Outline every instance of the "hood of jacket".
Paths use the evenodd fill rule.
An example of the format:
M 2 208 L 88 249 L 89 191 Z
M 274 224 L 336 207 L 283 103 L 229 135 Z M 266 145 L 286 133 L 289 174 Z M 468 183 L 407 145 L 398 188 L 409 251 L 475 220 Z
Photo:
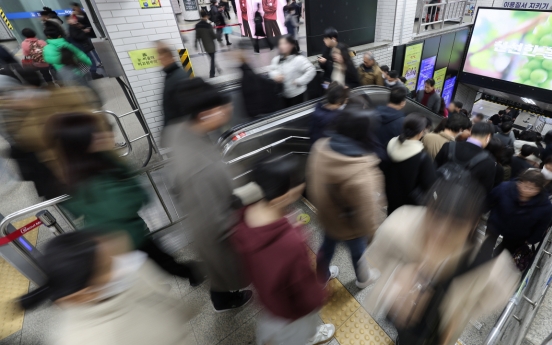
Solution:
M 378 106 L 376 109 L 378 113 L 380 116 L 381 121 L 381 125 L 384 125 L 404 117 L 405 116 L 403 112 L 399 110 L 394 109 L 386 105 L 384 106 Z
M 49 46 L 50 44 L 58 49 L 60 49 L 68 46 L 71 44 L 64 38 L 57 38 L 53 39 L 48 39 L 46 40 Z
M 376 154 L 367 151 L 360 147 L 355 147 L 354 142 L 349 139 L 350 143 L 346 143 L 348 138 L 341 136 L 340 138 L 333 134 L 330 139 L 322 139 L 317 142 L 314 149 L 319 154 L 318 164 L 324 167 L 324 172 L 327 177 L 329 183 L 340 184 L 345 182 L 355 175 L 366 171 L 371 168 L 375 169 L 379 169 L 380 160 Z
M 212 30 L 213 28 L 213 26 L 206 21 L 202 20 L 200 20 L 196 25 L 196 29 L 199 28 L 204 28 Z
M 519 204 L 519 208 L 536 209 L 542 207 L 550 207 L 550 202 L 544 189 L 540 193 L 523 204 Z M 519 193 L 516 181 L 509 181 L 506 186 L 508 195 L 514 200 L 519 200 Z
M 387 148 L 387 152 L 389 156 L 393 162 L 401 162 L 406 160 L 416 155 L 424 150 L 424 146 L 422 142 L 417 140 L 405 140 L 402 144 L 399 140 L 399 137 L 394 137 L 396 138 L 391 139 L 389 143 Z
M 246 253 L 256 253 L 273 244 L 284 236 L 289 231 L 291 227 L 286 217 L 284 217 L 270 224 L 264 226 L 251 228 L 246 223 L 244 219 L 246 209 L 243 209 L 240 215 L 240 220 L 236 228 L 242 228 L 238 230 L 247 230 L 242 232 L 238 231 L 240 233 L 249 233 L 254 232 L 254 236 L 239 236 L 239 241 L 235 241 L 236 246 L 239 247 L 239 252 Z

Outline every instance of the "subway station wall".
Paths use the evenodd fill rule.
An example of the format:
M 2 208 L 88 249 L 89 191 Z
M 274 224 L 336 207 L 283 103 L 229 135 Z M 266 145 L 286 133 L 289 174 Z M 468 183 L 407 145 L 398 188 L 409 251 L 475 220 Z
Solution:
M 305 13 L 307 44 L 307 49 L 308 55 L 320 54 L 324 48 L 323 39 L 323 33 L 326 28 L 333 27 L 339 31 L 339 41 L 345 43 L 350 46 L 356 46 L 374 42 L 376 22 L 377 6 L 378 0 L 341 0 L 337 1 L 333 0 L 305 0 Z M 380 1 L 392 1 L 390 0 L 379 0 Z

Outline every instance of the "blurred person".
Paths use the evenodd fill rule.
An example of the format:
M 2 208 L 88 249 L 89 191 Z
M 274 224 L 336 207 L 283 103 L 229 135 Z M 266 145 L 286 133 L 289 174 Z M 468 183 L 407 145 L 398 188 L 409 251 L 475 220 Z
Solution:
M 59 309 L 57 328 L 47 343 L 58 345 L 80 344 L 85 345 L 103 345 L 108 344 L 131 345 L 142 345 L 158 343 L 169 345 L 183 345 L 196 343 L 190 327 L 182 327 L 196 314 L 189 306 L 185 306 L 182 301 L 173 297 L 162 283 L 171 278 L 163 274 L 141 251 L 129 251 L 125 246 L 128 241 L 123 235 L 106 237 L 100 236 L 92 232 L 71 232 L 52 238 L 46 245 L 41 265 L 48 277 L 48 288 L 44 290 L 43 297 L 51 300 Z
M 494 124 L 492 125 L 497 126 L 501 124 L 502 123 L 502 119 L 505 113 L 502 109 L 501 111 L 498 112 L 498 114 L 495 114 L 489 118 L 488 122 Z
M 328 324 L 317 327 L 319 319 L 317 313 L 324 304 L 324 287 L 317 280 L 316 274 L 311 267 L 307 244 L 298 226 L 289 223 L 286 214 L 289 207 L 300 198 L 305 186 L 299 163 L 295 157 L 284 157 L 277 158 L 268 158 L 258 163 L 253 170 L 252 179 L 262 188 L 264 198 L 244 209 L 240 215 L 240 220 L 234 230 L 232 241 L 243 262 L 265 308 L 257 318 L 256 341 L 258 345 L 271 344 L 320 344 L 328 341 L 335 335 L 335 325 Z
M 459 101 L 454 101 L 449 104 L 448 109 L 449 113 L 460 113 L 460 112 L 463 108 L 463 103 Z
M 483 114 L 476 114 L 476 115 L 472 117 L 471 122 L 474 124 L 480 122 L 481 122 L 485 119 L 484 118 Z
M 279 55 L 273 58 L 270 66 L 269 77 L 276 82 L 283 84 L 283 101 L 285 109 L 299 104 L 303 102 L 305 98 L 308 83 L 316 76 L 316 71 L 312 63 L 305 57 L 299 54 L 295 41 L 291 35 L 285 35 L 280 38 L 278 47 Z
M 373 53 L 371 52 L 364 53 L 363 62 L 358 68 L 358 72 L 360 79 L 360 85 L 377 85 L 384 86 L 384 81 L 382 72 L 376 61 Z M 391 85 L 388 86 L 391 87 Z
M 216 27 L 216 32 L 217 40 L 222 46 L 223 44 L 222 38 L 223 34 L 224 34 L 226 41 L 226 45 L 229 46 L 233 44 L 229 41 L 229 35 L 226 33 L 224 33 L 224 29 L 226 28 L 226 24 L 224 10 L 224 6 L 220 5 L 218 9 L 220 9 L 219 10 L 216 15 L 214 20 Z
M 468 118 L 470 118 L 470 115 L 468 110 L 464 109 L 460 109 L 460 111 L 459 112 L 464 115 Z
M 443 97 L 440 97 L 440 104 L 439 115 L 445 118 L 448 118 L 449 114 L 449 112 L 447 108 Z
M 343 43 L 338 43 L 332 50 L 333 68 L 332 66 L 331 81 L 333 82 L 337 82 L 351 89 L 360 86 L 359 74 L 357 70 L 354 65 L 349 52 L 348 46 Z
M 244 36 L 252 38 L 253 36 L 249 25 L 248 8 L 247 10 L 248 2 L 245 0 L 239 0 L 240 2 L 240 7 L 242 19 L 242 24 L 243 28 Z
M 57 12 L 53 11 L 51 8 L 47 7 L 43 7 L 43 11 L 46 12 L 46 16 L 48 19 L 49 20 L 54 21 L 60 25 L 64 24 L 63 20 L 58 16 Z
M 264 15 L 264 20 L 265 28 L 267 35 L 268 39 L 278 38 L 282 36 L 277 20 L 277 10 L 278 2 L 271 0 L 262 0 L 262 4 Z
M 333 63 L 332 50 L 337 46 L 338 42 L 338 32 L 334 27 L 330 27 L 324 30 L 323 36 L 323 40 L 325 47 L 323 51 L 321 56 L 318 56 L 318 62 L 320 67 L 324 72 L 324 82 L 331 82 L 332 78 L 331 77 L 333 69 Z
M 505 248 L 513 255 L 516 250 L 527 244 L 533 244 L 541 242 L 552 220 L 552 206 L 544 189 L 547 180 L 540 171 L 531 169 L 524 172 L 520 175 L 517 181 L 504 182 L 493 190 L 487 198 L 487 209 L 491 211 L 487 223 L 487 236 L 481 247 L 479 255 L 479 260 L 488 260 L 492 257 L 497 257 Z M 496 241 L 501 234 L 502 242 L 495 248 Z
M 67 35 L 65 30 L 63 27 L 63 22 L 59 16 L 57 16 L 57 13 L 53 12 L 50 8 L 44 7 L 44 10 L 40 12 L 40 17 L 43 24 L 45 30 L 49 27 L 55 27 L 59 32 L 61 37 L 65 38 Z
M 406 104 L 406 97 L 407 93 L 405 89 L 400 88 L 396 88 L 391 90 L 388 104 L 384 106 L 377 106 L 376 111 L 379 115 L 381 123 L 381 126 L 376 133 L 380 145 L 386 150 L 388 144 L 391 139 L 400 135 L 401 133 L 405 115 L 402 110 Z
M 92 86 L 90 82 L 92 79 L 90 73 L 83 73 L 80 69 L 75 56 L 72 51 L 66 48 L 61 48 L 61 59 L 60 61 L 63 67 L 57 71 L 57 75 L 58 79 L 62 82 L 64 86 L 80 86 L 87 87 L 91 89 L 96 92 Z M 95 93 L 97 94 L 99 99 L 99 94 Z
M 485 150 L 491 153 L 494 158 L 496 162 L 495 171 L 495 179 L 494 183 L 493 188 L 504 182 L 504 175 L 505 173 L 502 164 L 503 151 L 505 147 L 501 141 L 497 138 L 493 136 L 490 141 L 488 145 L 486 146 Z
M 310 120 L 309 136 L 312 144 L 321 138 L 326 136 L 325 132 L 331 124 L 333 124 L 341 112 L 348 98 L 349 90 L 339 84 L 334 82 L 328 87 L 326 95 L 327 104 L 323 104 L 322 102 L 318 103 L 315 110 L 312 114 Z
M 424 89 L 417 92 L 416 101 L 420 103 L 428 108 L 435 113 L 438 114 L 441 106 L 441 100 L 439 94 L 435 90 L 435 80 L 429 77 L 424 83 Z
M 496 163 L 493 157 L 483 149 L 488 145 L 494 131 L 491 124 L 483 123 L 478 123 L 472 126 L 471 137 L 465 142 L 449 142 L 444 144 L 436 156 L 434 161 L 439 169 L 448 163 L 459 166 L 470 172 L 472 179 L 476 181 L 489 193 L 494 185 L 495 177 L 495 169 Z
M 254 41 L 254 54 L 258 54 L 260 50 L 259 45 L 259 37 L 264 37 L 270 50 L 273 50 L 274 47 L 271 41 L 267 36 L 264 29 L 263 22 L 263 18 L 260 12 L 260 3 L 257 3 L 257 10 L 255 13 L 254 19 L 255 25 L 255 35 L 256 39 Z
M 219 6 L 216 4 L 218 3 L 217 0 L 211 0 L 210 3 L 211 3 L 209 12 L 209 16 L 211 21 L 214 22 L 218 19 L 217 18 L 219 11 Z
M 502 165 L 504 172 L 504 180 L 502 181 L 507 181 L 511 180 L 512 173 L 512 169 L 511 165 L 512 159 L 515 153 L 515 150 L 511 147 L 504 147 L 501 158 L 500 163 Z
M 374 267 L 381 271 L 381 276 L 364 301 L 365 308 L 375 319 L 386 318 L 392 322 L 399 332 L 395 344 L 422 345 L 454 345 L 470 320 L 485 316 L 504 305 L 512 295 L 519 281 L 519 275 L 509 254 L 505 253 L 492 261 L 482 264 L 472 260 L 477 247 L 472 237 L 481 215 L 485 192 L 478 185 L 458 183 L 440 179 L 429 191 L 425 206 L 403 206 L 391 214 L 379 228 L 367 252 L 367 258 Z
M 545 135 L 543 139 L 544 145 L 544 147 L 541 151 L 541 152 L 540 156 L 543 161 L 547 159 L 548 157 L 552 156 L 552 129 L 545 134 Z
M 514 145 L 515 138 L 512 138 L 513 131 L 512 133 L 513 123 L 511 122 L 502 122 L 500 125 L 500 130 L 493 135 L 501 141 L 504 146 L 508 146 L 513 147 Z
M 220 4 L 222 8 L 219 8 L 219 11 L 224 13 L 224 14 L 229 21 L 231 19 L 229 11 L 229 0 L 221 0 Z
M 52 77 L 50 71 L 49 65 L 44 61 L 43 52 L 43 48 L 48 44 L 44 41 L 36 38 L 36 32 L 29 28 L 25 28 L 22 30 L 22 34 L 25 38 L 21 43 L 21 48 L 25 59 L 29 58 L 32 62 L 32 66 L 38 69 L 46 82 L 52 82 Z
M 539 167 L 535 162 L 528 159 L 528 157 L 536 153 L 537 149 L 535 147 L 528 145 L 523 145 L 520 151 L 520 153 L 512 157 L 511 166 L 511 179 L 515 179 L 522 173 L 528 169 Z
M 209 77 L 214 79 L 215 75 L 215 54 L 216 50 L 214 41 L 217 37 L 213 28 L 208 22 L 209 18 L 209 13 L 205 11 L 201 11 L 201 20 L 196 24 L 195 29 L 196 32 L 195 47 L 197 51 L 197 42 L 200 40 L 206 53 L 210 56 L 210 68 Z
M 237 16 L 237 11 L 236 0 L 230 0 L 230 1 L 232 4 L 232 8 L 235 14 L 235 15 L 237 19 L 238 14 Z
M 196 263 L 179 264 L 169 255 L 162 251 L 148 234 L 148 226 L 137 213 L 148 201 L 148 195 L 128 167 L 113 154 L 114 142 L 114 134 L 101 123 L 97 115 L 82 113 L 57 114 L 49 119 L 45 131 L 48 141 L 56 150 L 62 163 L 63 180 L 68 186 L 68 194 L 72 197 L 62 205 L 75 217 L 84 217 L 85 227 L 99 229 L 106 234 L 122 231 L 128 234 L 133 250 L 139 250 L 145 253 L 162 268 L 170 274 L 189 279 L 192 286 L 197 286 L 203 282 L 203 276 L 196 268 Z
M 382 77 L 384 80 L 384 84 L 386 80 L 387 82 L 388 76 L 388 72 L 389 74 L 390 70 L 389 66 L 385 65 L 384 65 L 380 67 L 380 68 L 382 72 Z
M 181 108 L 182 100 L 177 97 L 179 88 L 184 84 L 188 85 L 194 83 L 193 78 L 192 81 L 182 67 L 181 63 L 175 58 L 171 49 L 164 43 L 160 41 L 156 42 L 158 59 L 162 66 L 165 77 L 163 93 L 163 103 L 164 125 L 165 127 L 173 120 L 178 118 Z
M 92 27 L 92 25 L 88 17 L 88 16 L 79 3 L 75 2 L 74 2 L 70 4 L 73 11 L 72 16 L 76 17 L 79 23 L 82 24 L 85 30 L 88 29 L 87 33 L 90 38 L 95 38 L 97 37 Z M 96 53 L 94 57 L 98 58 L 98 62 L 100 62 L 98 57 Z
M 468 140 L 470 138 L 471 134 L 471 130 L 473 126 L 473 124 L 469 121 L 467 117 L 465 117 L 467 121 L 466 122 L 466 127 L 457 137 L 456 135 L 455 141 L 460 142 L 464 142 Z
M 67 41 L 62 35 L 61 31 L 56 26 L 47 26 L 44 31 L 47 38 L 47 45 L 43 49 L 43 53 L 44 61 L 48 63 L 54 67 L 56 71 L 62 68 L 64 66 L 61 62 L 61 49 L 64 48 L 68 49 L 73 52 L 78 62 L 84 66 L 89 67 L 92 65 L 92 61 L 83 51 Z
M 429 8 L 426 14 L 426 22 L 432 23 L 433 22 L 438 21 L 439 13 L 441 11 L 441 7 L 439 6 L 433 6 Z M 428 4 L 437 4 L 441 3 L 441 0 L 430 0 Z M 435 29 L 434 24 L 430 24 L 432 30 Z M 425 29 L 427 32 L 429 25 L 425 25 Z
M 406 84 L 407 80 L 404 76 L 400 76 L 399 79 L 403 84 Z
M 541 141 L 542 141 L 542 137 L 540 133 L 537 132 L 524 130 L 519 134 L 519 138 L 514 141 L 514 148 L 517 156 L 521 153 L 521 148 L 525 145 L 529 145 L 534 147 L 535 149 L 534 153 L 530 155 L 527 159 L 539 165 L 540 165 L 542 161 L 539 156 L 541 151 L 543 148 Z
M 552 156 L 548 156 L 543 162 L 543 165 L 541 171 L 541 172 L 544 177 L 546 181 L 545 190 L 548 194 L 550 199 L 552 195 Z
M 209 138 L 208 134 L 219 129 L 229 121 L 233 110 L 230 98 L 220 93 L 210 84 L 204 82 L 192 89 L 181 91 L 181 98 L 189 98 L 186 111 L 181 113 L 182 117 L 163 130 L 162 147 L 171 147 L 174 156 L 172 165 L 167 174 L 169 188 L 178 208 L 187 213 L 187 225 L 194 239 L 194 245 L 210 279 L 210 297 L 216 311 L 221 312 L 241 307 L 251 300 L 252 294 L 251 290 L 236 291 L 249 285 L 238 257 L 231 245 L 230 240 L 232 229 L 238 221 L 234 210 L 233 183 L 226 164 L 222 159 L 219 151 Z
M 69 29 L 69 34 L 68 38 L 72 44 L 84 52 L 91 62 L 90 68 L 90 72 L 93 79 L 103 78 L 103 75 L 97 73 L 97 67 L 93 57 L 92 52 L 95 48 L 88 34 L 89 30 L 84 27 L 84 25 L 79 22 L 76 17 L 69 17 L 68 21 Z
M 462 115 L 453 112 L 446 120 L 443 120 L 443 128 L 436 128 L 434 132 L 426 134 L 422 139 L 422 142 L 426 151 L 431 157 L 433 161 L 444 144 L 455 140 L 455 139 L 462 131 L 468 127 L 469 120 Z
M 330 137 L 318 140 L 312 148 L 307 164 L 308 196 L 318 210 L 324 230 L 324 239 L 317 255 L 317 269 L 319 280 L 325 283 L 339 275 L 339 267 L 330 265 L 337 243 L 342 242 L 348 247 L 356 275 L 356 286 L 362 289 L 372 284 L 380 273 L 365 266 L 360 260 L 375 231 L 385 217 L 381 209 L 385 206 L 384 185 L 384 177 L 378 166 L 380 160 L 375 152 L 375 146 L 373 133 L 376 129 L 377 115 L 371 112 L 354 110 L 346 110 L 336 119 L 335 132 L 331 132 Z
M 420 141 L 424 136 L 428 121 L 426 117 L 418 114 L 411 114 L 405 117 L 400 135 L 390 140 L 386 150 L 391 161 L 384 171 L 385 179 L 385 187 L 388 204 L 387 213 L 390 214 L 403 205 L 420 205 L 425 194 L 431 187 L 436 180 L 436 174 L 432 159 L 424 150 L 424 144 Z
M 286 27 L 288 35 L 292 36 L 296 43 L 298 52 L 301 52 L 300 47 L 298 41 L 298 33 L 299 23 L 296 15 L 295 14 L 295 8 L 291 7 L 289 7 L 285 17 L 285 21 L 284 23 Z
M 519 115 L 519 113 L 520 113 L 518 109 L 514 109 L 514 108 L 509 107 L 504 110 L 505 114 L 506 115 L 511 117 L 513 122 L 515 122 L 515 121 Z
M 397 71 L 393 70 L 389 71 L 387 79 L 385 81 L 385 85 L 391 89 L 395 88 L 400 87 L 404 88 L 407 92 L 408 93 L 410 92 L 401 80 Z

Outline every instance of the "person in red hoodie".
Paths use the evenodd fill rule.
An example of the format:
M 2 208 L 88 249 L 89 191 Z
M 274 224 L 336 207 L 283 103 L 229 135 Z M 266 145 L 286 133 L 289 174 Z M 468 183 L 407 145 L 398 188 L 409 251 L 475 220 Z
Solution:
M 281 32 L 277 20 L 277 4 L 278 4 L 277 0 L 262 0 L 262 5 L 264 13 L 264 21 L 266 34 L 268 39 L 277 38 L 281 36 Z
M 245 0 L 240 0 L 240 7 L 242 16 L 242 20 L 243 32 L 244 36 L 252 38 L 253 37 L 251 31 L 249 23 L 248 11 L 247 7 L 249 3 Z
M 244 266 L 258 292 L 260 301 L 265 308 L 257 319 L 256 339 L 258 345 L 271 344 L 321 344 L 330 340 L 335 333 L 335 327 L 331 324 L 322 325 L 317 328 L 318 319 L 317 312 L 323 305 L 325 296 L 323 285 L 319 283 L 310 263 L 307 244 L 298 227 L 290 224 L 285 216 L 287 208 L 301 197 L 304 188 L 297 160 L 289 156 L 261 161 L 252 172 L 253 179 L 261 188 L 264 194 L 264 199 L 244 209 L 231 241 L 243 261 Z

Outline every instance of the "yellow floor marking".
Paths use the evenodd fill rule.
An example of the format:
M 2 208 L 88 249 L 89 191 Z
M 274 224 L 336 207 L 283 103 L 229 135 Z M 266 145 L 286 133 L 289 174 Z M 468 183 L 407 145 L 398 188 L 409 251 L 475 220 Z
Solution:
M 358 308 L 358 310 L 340 327 L 336 331 L 335 339 L 342 345 L 377 345 L 381 344 L 390 345 L 394 343 L 369 314 L 362 308 Z
M 5 338 L 21 329 L 23 324 L 24 312 L 13 302 L 15 298 L 28 292 L 29 286 L 29 280 L 21 274 L 7 262 L 0 257 L 0 340 Z M 38 228 L 24 235 L 31 244 L 36 245 L 38 234 Z M 18 228 L 35 220 L 36 216 L 12 223 L 14 227 Z

